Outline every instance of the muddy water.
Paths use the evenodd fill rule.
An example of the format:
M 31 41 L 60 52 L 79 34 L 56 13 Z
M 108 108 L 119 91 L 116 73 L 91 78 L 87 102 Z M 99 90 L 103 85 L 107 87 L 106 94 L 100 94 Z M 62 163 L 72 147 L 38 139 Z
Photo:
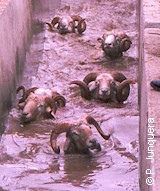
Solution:
M 87 29 L 83 35 L 73 34 L 61 35 L 45 30 L 34 35 L 32 44 L 26 62 L 26 67 L 22 84 L 27 87 L 36 86 L 55 89 L 63 95 L 67 101 L 66 107 L 58 110 L 56 120 L 44 120 L 39 122 L 35 122 L 22 126 L 19 119 L 20 113 L 15 106 L 10 113 L 8 120 L 7 128 L 1 140 L 0 172 L 0 190 L 19 191 L 19 190 L 56 191 L 67 191 L 71 190 L 78 191 L 84 190 L 115 191 L 138 191 L 138 123 L 139 125 L 137 84 L 131 86 L 131 92 L 127 101 L 123 104 L 106 104 L 97 102 L 93 100 L 87 101 L 81 98 L 78 87 L 68 84 L 73 80 L 77 79 L 82 80 L 85 75 L 92 71 L 99 71 L 103 72 L 114 71 L 119 71 L 125 74 L 129 78 L 137 79 L 138 63 L 138 39 L 137 18 L 136 7 L 138 2 L 125 0 L 118 1 L 92 0 L 87 1 L 81 0 L 77 1 L 69 0 L 61 0 L 61 7 L 56 10 L 57 15 L 79 14 L 86 19 L 87 25 Z M 92 115 L 101 125 L 106 134 L 109 130 L 115 130 L 111 140 L 105 142 L 93 128 L 95 135 L 102 146 L 102 151 L 92 157 L 80 155 L 64 155 L 63 149 L 59 155 L 53 153 L 49 143 L 50 133 L 54 122 L 64 119 L 76 120 L 85 114 Z M 132 45 L 130 49 L 124 53 L 124 57 L 113 61 L 105 58 L 98 42 L 97 38 L 102 36 L 107 31 L 124 31 L 132 38 Z M 63 148 L 64 135 L 62 134 L 59 139 L 59 145 Z M 42 18 L 42 21 L 50 21 L 53 17 L 50 13 L 48 17 Z

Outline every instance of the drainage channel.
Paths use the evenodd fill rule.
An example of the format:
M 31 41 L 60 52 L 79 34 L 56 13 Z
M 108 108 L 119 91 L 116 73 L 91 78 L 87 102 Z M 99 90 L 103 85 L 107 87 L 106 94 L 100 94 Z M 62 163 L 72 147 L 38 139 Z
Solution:
M 47 190 L 45 191 L 56 190 L 62 191 L 71 190 L 77 191 L 84 190 L 97 190 L 104 191 L 108 190 L 121 191 L 127 190 L 137 191 L 139 186 L 138 183 L 138 127 L 139 123 L 138 100 L 137 84 L 131 85 L 131 90 L 128 99 L 122 104 L 106 103 L 98 102 L 94 100 L 89 101 L 82 98 L 78 87 L 69 83 L 74 80 L 82 80 L 85 75 L 93 71 L 104 72 L 111 72 L 116 71 L 121 72 L 129 78 L 137 79 L 138 63 L 138 45 L 137 2 L 123 0 L 119 1 L 110 1 L 98 0 L 93 2 L 80 0 L 77 4 L 75 1 L 70 0 L 68 1 L 61 1 L 61 7 L 56 10 L 56 15 L 70 15 L 77 14 L 86 18 L 87 28 L 83 35 L 73 33 L 62 35 L 56 32 L 51 32 L 46 28 L 42 31 L 34 36 L 26 62 L 26 68 L 23 79 L 21 84 L 28 88 L 35 86 L 54 89 L 65 97 L 67 101 L 65 107 L 57 111 L 55 120 L 45 120 L 33 122 L 25 125 L 21 125 L 20 118 L 21 112 L 17 108 L 17 104 L 11 111 L 8 120 L 7 128 L 2 137 L 0 149 L 2 153 L 0 157 L 0 169 L 2 173 L 0 175 L 1 188 L 4 190 Z M 94 134 L 102 147 L 102 151 L 90 157 L 86 155 L 74 154 L 65 155 L 62 150 L 60 154 L 55 154 L 51 148 L 50 143 L 50 135 L 53 125 L 56 121 L 71 120 L 77 120 L 84 115 L 91 115 L 98 121 L 105 133 L 112 129 L 114 131 L 112 140 L 106 141 L 101 138 L 93 128 Z M 113 32 L 124 31 L 132 38 L 132 47 L 125 53 L 123 57 L 115 60 L 111 60 L 105 57 L 97 39 L 107 31 Z M 65 135 L 62 134 L 59 138 L 59 144 L 62 149 Z M 49 14 L 48 18 L 42 18 L 42 21 L 49 21 L 53 18 Z

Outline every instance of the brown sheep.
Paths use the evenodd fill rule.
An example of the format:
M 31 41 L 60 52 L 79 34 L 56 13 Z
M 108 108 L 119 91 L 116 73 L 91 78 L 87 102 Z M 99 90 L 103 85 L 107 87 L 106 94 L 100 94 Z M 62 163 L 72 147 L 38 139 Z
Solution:
M 122 56 L 123 56 L 123 52 L 127 51 L 130 47 L 132 43 L 129 37 L 124 33 L 120 33 L 122 34 L 115 34 L 117 35 L 113 34 L 103 35 L 102 38 L 98 38 L 98 40 L 101 44 L 101 47 L 105 54 L 112 59 L 118 58 Z
M 23 87 L 25 86 L 20 86 L 17 90 L 17 94 L 21 89 L 23 92 L 22 98 L 19 99 L 18 107 L 22 110 L 22 121 L 24 122 L 28 122 L 33 120 L 37 120 L 40 116 L 52 118 L 56 112 L 58 107 L 64 107 L 66 103 L 66 99 L 57 92 L 49 89 L 45 89 L 36 87 L 31 88 L 27 90 Z
M 130 85 L 128 84 L 133 84 L 137 81 L 129 79 L 128 79 L 121 73 L 116 72 L 114 73 L 104 73 L 92 72 L 85 76 L 85 77 L 83 80 L 83 81 L 76 80 L 71 82 L 70 84 L 75 84 L 80 86 L 81 90 L 81 96 L 86 99 L 89 100 L 92 98 L 96 100 L 100 100 L 103 102 L 108 102 L 112 101 L 117 102 L 122 102 L 126 100 L 127 100 L 128 97 L 130 92 Z
M 53 21 L 52 19 L 51 23 L 46 22 L 46 24 L 50 27 L 48 28 L 52 31 L 54 31 L 54 29 L 59 30 L 57 31 L 61 34 L 71 33 L 75 33 L 77 28 L 78 33 L 81 34 L 86 30 L 86 24 L 85 19 L 84 19 L 81 17 L 77 15 L 71 15 L 73 16 L 62 17 L 58 16 L 53 18 Z
M 88 116 L 84 118 L 83 118 L 78 121 L 65 121 L 60 123 L 56 123 L 51 133 L 50 140 L 51 146 L 54 152 L 59 154 L 60 153 L 60 149 L 58 145 L 57 147 L 57 140 L 58 136 L 62 133 L 66 133 L 66 140 L 64 146 L 64 153 L 66 154 L 73 153 L 88 154 L 92 151 L 91 150 L 101 151 L 101 147 L 94 135 L 91 129 L 90 124 L 94 125 L 97 130 L 102 137 L 106 140 L 110 139 L 110 135 L 105 135 L 101 128 L 97 122 L 93 117 L 89 116 Z

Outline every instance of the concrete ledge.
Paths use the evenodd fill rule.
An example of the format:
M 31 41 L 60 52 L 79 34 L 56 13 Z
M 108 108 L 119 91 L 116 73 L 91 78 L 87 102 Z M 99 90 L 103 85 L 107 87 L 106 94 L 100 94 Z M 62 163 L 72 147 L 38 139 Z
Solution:
M 140 190 L 151 191 L 159 191 L 160 167 L 159 161 L 160 155 L 160 113 L 159 109 L 160 103 L 160 92 L 154 91 L 150 85 L 150 82 L 155 79 L 160 79 L 160 20 L 159 22 L 160 14 L 160 2 L 157 0 L 151 1 L 147 0 L 143 0 L 141 3 L 141 12 L 140 19 L 141 17 L 140 30 L 140 75 L 140 79 L 139 81 L 140 87 L 139 91 L 140 95 Z M 150 178 L 151 182 L 147 182 L 148 178 Z M 150 144 L 149 140 L 152 140 L 152 144 Z M 152 117 L 152 123 L 149 121 Z M 152 130 L 152 133 L 149 131 Z M 150 156 L 148 160 L 148 156 Z
M 160 1 L 158 0 L 149 1 L 151 0 L 144 0 L 143 3 L 143 10 L 145 22 L 155 23 L 159 23 L 160 22 L 159 17 L 160 19 Z

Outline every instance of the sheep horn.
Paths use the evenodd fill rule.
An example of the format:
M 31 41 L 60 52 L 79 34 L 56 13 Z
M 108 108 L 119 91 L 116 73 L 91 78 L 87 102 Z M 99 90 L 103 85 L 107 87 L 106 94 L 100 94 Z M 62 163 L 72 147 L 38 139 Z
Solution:
M 113 73 L 112 75 L 114 79 L 114 80 L 120 83 L 120 85 L 118 85 L 115 87 L 116 93 L 116 98 L 118 102 L 122 102 L 126 100 L 128 98 L 130 91 L 130 85 L 129 85 L 131 82 L 131 80 L 127 80 L 127 79 L 122 73 L 116 72 L 118 73 Z
M 46 97 L 45 100 L 46 105 L 50 107 L 51 109 L 52 110 L 48 113 L 51 113 L 53 110 L 54 115 L 55 114 L 57 110 L 57 106 L 54 100 L 52 99 L 54 98 Z
M 57 140 L 58 136 L 62 133 L 67 132 L 71 130 L 71 128 L 75 127 L 75 126 L 74 124 L 66 123 L 58 123 L 60 124 L 55 124 L 54 128 L 51 133 L 50 139 L 50 143 L 52 148 L 55 153 L 59 154 L 60 152 L 60 148 L 61 147 L 57 146 Z
M 59 105 L 57 106 L 61 106 L 64 107 L 66 104 L 66 100 L 63 96 L 59 95 L 57 95 L 57 96 L 53 98 L 53 101 L 57 103 Z
M 74 21 L 80 22 L 82 19 L 82 17 L 78 15 L 72 15 L 71 17 L 73 20 Z
M 16 90 L 16 94 L 18 94 L 21 89 L 23 93 L 21 98 L 19 99 L 19 103 L 20 103 L 24 102 L 26 98 L 25 93 L 26 91 L 24 86 L 19 86 Z
M 60 17 L 56 16 L 58 17 L 53 18 L 52 22 L 51 20 L 52 27 L 55 27 L 56 24 L 59 23 L 60 19 Z
M 46 97 L 45 100 L 46 107 L 50 107 L 50 110 L 46 110 L 48 114 L 49 112 L 50 116 L 54 117 L 54 115 L 56 112 L 58 107 L 60 106 L 64 107 L 66 103 L 66 101 L 64 97 L 60 95 L 59 95 L 54 98 Z
M 113 77 L 115 81 L 122 82 L 122 81 L 127 79 L 123 74 L 118 72 L 114 72 L 113 74 L 112 72 L 112 77 Z
M 99 74 L 98 72 L 91 72 L 93 73 L 89 73 L 88 76 L 87 74 L 83 80 L 87 85 L 92 81 L 95 81 L 97 77 Z
M 125 101 L 128 97 L 130 92 L 130 88 L 129 84 L 135 84 L 135 80 L 127 79 L 123 81 L 120 83 L 121 84 L 117 86 L 116 95 L 116 97 L 117 101 L 121 102 Z
M 120 48 L 122 52 L 123 52 L 127 51 L 130 47 L 132 43 L 130 39 L 126 34 L 125 37 L 121 39 L 120 44 Z
M 103 39 L 100 37 L 96 39 L 98 40 L 97 41 L 101 43 L 102 44 L 103 43 Z
M 89 89 L 86 83 L 82 81 L 76 80 L 74 81 L 73 81 L 69 84 L 75 84 L 80 86 L 81 90 L 81 96 L 86 99 L 89 100 L 91 99 L 91 94 Z
M 82 19 L 78 24 L 77 29 L 80 35 L 81 34 L 86 30 L 86 24 L 85 19 Z
M 46 25 L 48 25 L 50 31 L 53 31 L 53 27 L 51 23 L 45 22 Z
M 18 93 L 22 88 L 23 92 L 23 96 L 22 97 L 19 101 L 19 103 L 25 102 L 25 101 L 31 92 L 33 92 L 34 93 L 36 89 L 37 91 L 38 87 L 33 87 L 27 90 L 23 87 L 25 86 L 21 86 L 17 89 Z
M 86 24 L 85 19 L 81 19 L 83 18 L 77 15 L 72 15 L 71 17 L 75 23 L 76 20 L 78 23 L 78 25 L 76 27 L 79 33 L 82 34 L 86 29 Z
M 110 135 L 105 135 L 98 123 L 93 117 L 89 116 L 87 116 L 86 119 L 89 124 L 93 124 L 96 128 L 100 135 L 106 140 L 108 140 L 110 137 Z

